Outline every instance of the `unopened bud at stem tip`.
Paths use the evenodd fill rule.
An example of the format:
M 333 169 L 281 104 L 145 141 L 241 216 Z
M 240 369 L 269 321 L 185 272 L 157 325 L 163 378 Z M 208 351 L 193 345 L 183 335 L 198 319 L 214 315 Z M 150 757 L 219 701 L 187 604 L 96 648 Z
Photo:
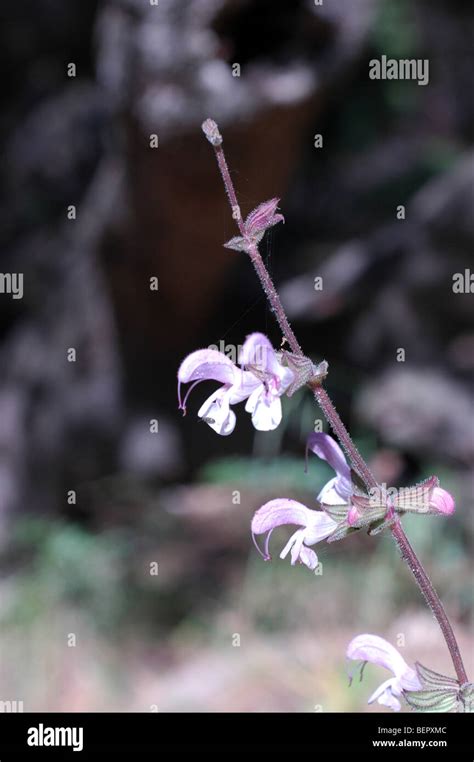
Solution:
M 202 129 L 206 137 L 210 143 L 214 146 L 218 146 L 222 144 L 223 140 L 218 128 L 218 126 L 214 120 L 207 118 L 202 124 Z

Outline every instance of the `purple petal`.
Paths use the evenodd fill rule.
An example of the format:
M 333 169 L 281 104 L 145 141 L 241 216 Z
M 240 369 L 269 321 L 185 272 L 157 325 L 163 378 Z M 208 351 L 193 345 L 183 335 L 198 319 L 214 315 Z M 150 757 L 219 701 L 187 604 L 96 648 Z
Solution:
M 256 511 L 252 520 L 251 527 L 253 534 L 261 534 L 271 530 L 276 527 L 286 524 L 302 526 L 306 526 L 311 523 L 314 512 L 302 504 L 294 500 L 284 498 L 280 498 L 269 501 Z
M 235 373 L 238 369 L 227 356 L 217 350 L 207 349 L 202 349 L 194 352 L 187 356 L 180 365 L 178 372 L 178 379 L 180 383 L 188 383 L 192 381 L 213 379 L 228 384 L 233 382 Z
M 278 379 L 281 368 L 278 359 L 271 343 L 264 334 L 256 332 L 247 337 L 241 350 L 239 358 L 239 362 L 243 367 L 253 369 L 263 374 L 270 374 Z
M 230 404 L 236 404 L 248 398 L 255 390 L 257 388 L 261 386 L 261 382 L 251 372 L 243 371 L 239 368 L 236 367 L 235 371 L 234 380 L 230 392 Z
M 408 678 L 414 671 L 407 664 L 399 652 L 386 640 L 376 635 L 368 634 L 362 634 L 354 638 L 349 644 L 347 650 L 347 657 L 351 659 L 366 661 L 387 668 L 398 678 L 402 678 L 406 673 Z
M 316 432 L 309 435 L 307 442 L 307 447 L 320 458 L 326 461 L 334 470 L 338 475 L 350 481 L 350 469 L 342 450 L 336 441 L 329 435 L 323 432 Z
M 327 462 L 335 471 L 337 475 L 336 479 L 331 479 L 322 489 L 318 496 L 318 500 L 323 503 L 332 504 L 337 504 L 341 502 L 348 502 L 352 494 L 353 490 L 351 479 L 350 469 L 342 450 L 336 441 L 329 435 L 323 432 L 316 432 L 309 435 L 306 447 L 306 453 L 310 450 L 319 457 Z

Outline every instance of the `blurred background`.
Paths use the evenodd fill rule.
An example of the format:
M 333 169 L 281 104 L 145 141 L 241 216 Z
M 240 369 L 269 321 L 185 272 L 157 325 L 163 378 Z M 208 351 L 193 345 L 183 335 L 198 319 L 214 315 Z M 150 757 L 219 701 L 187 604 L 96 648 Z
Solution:
M 246 257 L 221 247 L 236 232 L 212 153 L 199 128 L 208 115 L 219 121 L 243 212 L 276 195 L 287 220 L 264 239 L 262 250 L 301 343 L 314 361 L 329 361 L 328 390 L 378 478 L 390 485 L 408 485 L 435 472 L 457 499 L 453 518 L 413 516 L 403 522 L 450 614 L 472 677 L 472 473 L 474 446 L 471 388 L 474 357 L 471 293 L 453 293 L 453 275 L 470 267 L 473 240 L 474 112 L 469 51 L 473 4 L 459 0 L 341 0 L 317 6 L 310 0 L 276 4 L 270 0 L 90 0 L 29 0 L 3 4 L 1 33 L 3 174 L 1 185 L 2 272 L 24 273 L 24 299 L 0 296 L 0 700 L 23 700 L 24 710 L 93 711 L 367 711 L 367 696 L 388 674 L 372 666 L 349 688 L 344 653 L 351 636 L 368 631 L 404 644 L 404 658 L 453 674 L 443 638 L 388 536 L 371 538 L 362 533 L 340 543 L 318 546 L 322 577 L 277 558 L 289 528 L 273 533 L 274 561 L 265 564 L 252 545 L 249 526 L 253 511 L 269 498 L 291 496 L 310 505 L 332 472 L 314 457 L 304 474 L 304 442 L 320 415 L 308 392 L 284 401 L 284 421 L 274 433 L 256 433 L 242 408 L 232 437 L 221 438 L 196 418 L 197 409 L 215 386 L 207 383 L 193 392 L 185 419 L 176 408 L 176 371 L 183 356 L 202 346 L 236 347 L 250 331 L 263 330 L 278 347 L 282 339 Z M 430 84 L 368 78 L 369 60 L 381 57 L 430 59 Z

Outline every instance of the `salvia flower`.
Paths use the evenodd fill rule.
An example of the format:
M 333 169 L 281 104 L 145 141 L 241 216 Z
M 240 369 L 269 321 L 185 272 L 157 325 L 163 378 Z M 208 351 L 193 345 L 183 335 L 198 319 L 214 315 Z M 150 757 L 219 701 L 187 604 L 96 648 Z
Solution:
M 259 333 L 254 333 L 248 336 L 242 348 L 239 360 L 242 367 L 259 379 L 260 383 L 249 395 L 245 408 L 252 416 L 252 422 L 256 429 L 266 431 L 275 429 L 281 421 L 282 415 L 281 397 L 291 384 L 294 378 L 294 374 L 289 368 L 282 365 L 278 356 L 267 337 Z
M 334 533 L 331 540 L 343 538 L 350 530 L 368 527 L 370 533 L 375 534 L 387 525 L 386 516 L 390 522 L 390 509 L 401 514 L 406 512 L 451 515 L 455 508 L 454 499 L 450 493 L 440 487 L 438 478 L 433 476 L 411 487 L 395 488 L 388 488 L 384 485 L 379 485 L 367 493 L 354 483 L 355 474 L 351 470 L 341 448 L 331 436 L 322 432 L 316 432 L 308 436 L 306 452 L 310 450 L 330 465 L 337 475 L 329 480 L 320 492 L 317 499 L 328 514 L 339 521 L 338 531 Z
M 384 667 L 393 673 L 393 677 L 386 680 L 375 690 L 368 700 L 369 705 L 375 701 L 380 704 L 388 707 L 395 711 L 399 711 L 401 707 L 399 697 L 403 695 L 404 691 L 419 691 L 422 686 L 416 670 L 408 665 L 396 648 L 384 639 L 376 635 L 368 634 L 363 634 L 355 637 L 348 645 L 346 654 L 349 659 L 372 663 Z
M 293 525 L 299 527 L 292 535 L 280 554 L 280 558 L 285 559 L 289 552 L 292 566 L 299 562 L 314 570 L 318 564 L 317 554 L 307 545 L 313 545 L 320 541 L 325 539 L 333 532 L 337 525 L 335 521 L 323 511 L 312 510 L 292 499 L 281 498 L 269 501 L 256 511 L 251 524 L 252 535 L 257 548 L 266 560 L 270 560 L 269 547 L 270 536 L 275 528 L 282 525 Z M 263 553 L 260 549 L 254 537 L 261 534 L 266 534 Z
M 213 430 L 222 435 L 230 435 L 235 428 L 236 418 L 231 406 L 247 399 L 246 411 L 250 413 L 254 427 L 259 430 L 266 431 L 275 429 L 280 423 L 282 416 L 281 397 L 295 378 L 291 370 L 281 364 L 279 357 L 267 337 L 260 333 L 254 333 L 247 337 L 239 358 L 240 368 L 225 355 L 217 350 L 209 349 L 197 350 L 186 357 L 178 371 L 178 392 L 179 408 L 185 412 L 188 395 L 195 385 L 206 380 L 216 380 L 222 384 L 201 406 L 198 412 L 198 417 L 207 423 Z M 181 397 L 181 386 L 184 382 L 192 384 L 184 398 Z

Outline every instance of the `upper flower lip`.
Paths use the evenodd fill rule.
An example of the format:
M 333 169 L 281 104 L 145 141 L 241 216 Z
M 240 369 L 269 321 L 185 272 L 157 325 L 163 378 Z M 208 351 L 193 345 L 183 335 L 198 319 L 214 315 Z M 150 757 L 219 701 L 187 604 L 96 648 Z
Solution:
M 353 490 L 350 468 L 342 450 L 336 441 L 329 435 L 323 432 L 314 432 L 308 436 L 306 448 L 306 457 L 309 449 L 313 452 L 320 458 L 326 461 L 336 472 L 336 476 L 327 482 L 318 495 L 318 501 L 331 505 L 335 505 L 348 502 L 350 500 Z
M 379 636 L 367 633 L 359 635 L 352 639 L 347 648 L 346 654 L 349 659 L 367 662 L 384 667 L 392 672 L 394 677 L 383 682 L 373 693 L 369 698 L 368 703 L 378 700 L 380 704 L 388 706 L 397 712 L 401 707 L 397 697 L 405 691 L 418 690 L 422 687 L 416 671 L 407 664 L 399 652 L 387 641 Z
M 399 652 L 386 640 L 377 635 L 365 633 L 357 636 L 351 640 L 347 648 L 347 657 L 354 660 L 362 660 L 389 669 L 398 678 L 402 678 L 408 671 L 415 672 L 407 664 Z
M 185 404 L 189 393 L 196 383 L 206 380 L 212 380 L 219 381 L 228 387 L 232 387 L 236 397 L 242 396 L 237 401 L 244 399 L 255 387 L 256 381 L 251 375 L 244 372 L 240 369 L 225 355 L 217 350 L 207 349 L 201 349 L 192 353 L 185 358 L 178 369 L 178 392 L 179 408 L 185 411 Z M 181 384 L 194 382 L 183 401 L 181 398 Z
M 329 536 L 338 524 L 324 512 L 312 510 L 297 501 L 287 498 L 277 498 L 266 503 L 257 510 L 251 522 L 251 529 L 255 544 L 260 553 L 268 560 L 270 556 L 268 548 L 270 536 L 275 528 L 284 525 L 294 525 L 301 527 L 291 537 L 281 554 L 282 559 L 291 549 L 291 560 L 293 565 L 297 560 L 314 569 L 318 563 L 316 554 L 308 548 L 302 545 L 313 545 Z M 255 535 L 267 533 L 263 554 L 255 540 Z

